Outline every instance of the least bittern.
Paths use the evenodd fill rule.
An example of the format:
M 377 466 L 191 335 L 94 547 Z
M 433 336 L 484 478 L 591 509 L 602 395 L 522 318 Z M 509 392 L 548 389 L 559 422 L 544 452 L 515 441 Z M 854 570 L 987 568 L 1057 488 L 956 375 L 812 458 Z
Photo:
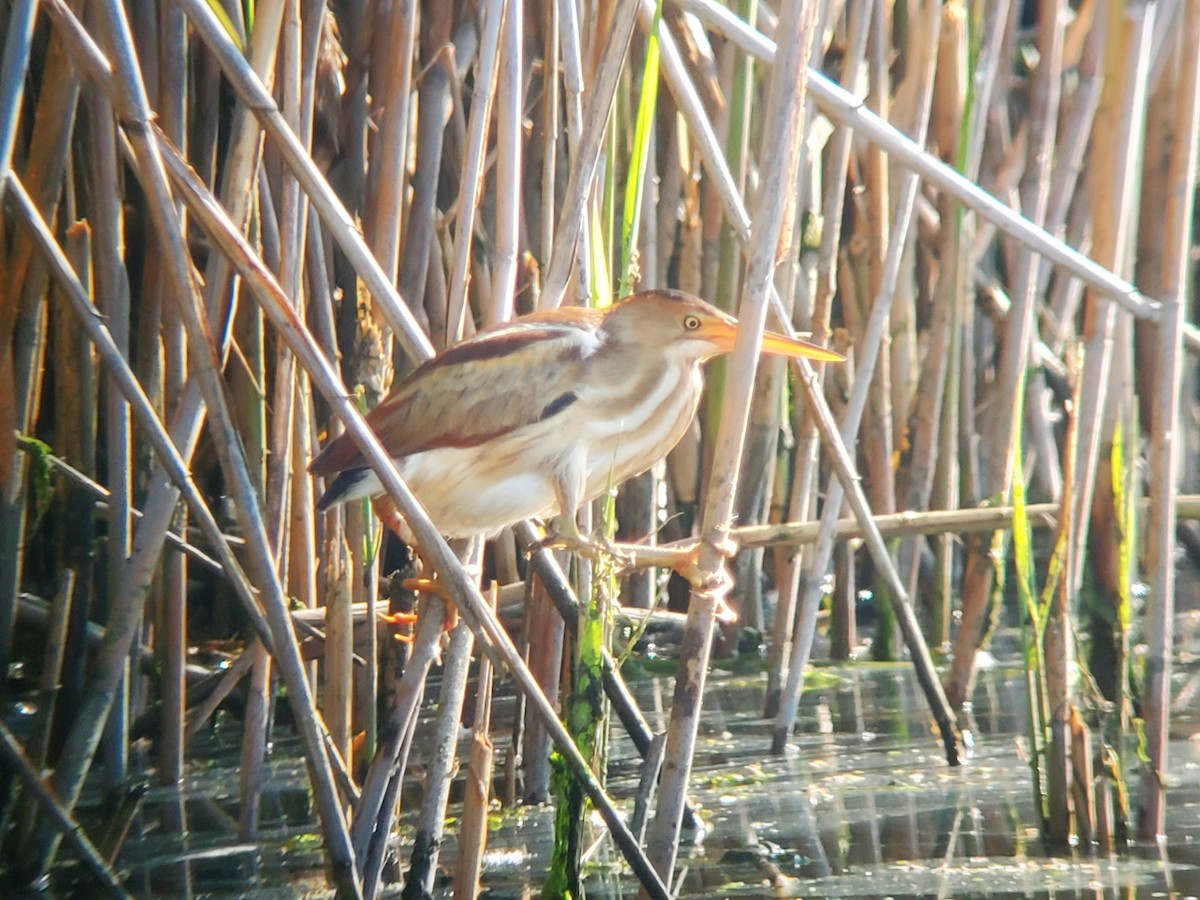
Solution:
M 659 289 L 639 293 L 606 309 L 573 307 L 535 313 L 478 333 L 425 363 L 403 380 L 366 418 L 435 525 L 448 539 L 493 532 L 522 519 L 561 514 L 567 543 L 586 544 L 576 528 L 578 506 L 653 465 L 679 442 L 695 414 L 703 386 L 701 363 L 733 348 L 737 324 L 733 317 L 691 295 Z M 380 483 L 349 436 L 342 435 L 328 443 L 308 468 L 315 475 L 332 478 L 318 508 L 381 493 Z M 763 335 L 763 352 L 839 362 L 843 357 L 818 345 L 768 332 Z

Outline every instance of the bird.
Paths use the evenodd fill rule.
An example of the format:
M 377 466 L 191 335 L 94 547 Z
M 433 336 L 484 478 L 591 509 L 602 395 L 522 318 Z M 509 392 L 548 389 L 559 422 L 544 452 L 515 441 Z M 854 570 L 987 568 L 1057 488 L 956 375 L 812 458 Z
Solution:
M 580 534 L 575 516 L 581 505 L 656 464 L 680 441 L 694 417 L 703 389 L 702 363 L 733 348 L 738 323 L 734 317 L 695 296 L 680 291 L 660 289 L 638 292 L 606 308 L 568 307 L 535 312 L 479 332 L 419 365 L 365 418 L 434 524 L 447 539 L 493 534 L 523 519 L 559 516 L 566 544 L 585 545 L 588 539 Z M 310 474 L 328 479 L 317 509 L 382 494 L 384 488 L 350 436 L 345 432 L 327 443 L 309 465 Z M 766 331 L 762 343 L 763 352 L 832 362 L 843 361 L 842 355 L 811 342 Z

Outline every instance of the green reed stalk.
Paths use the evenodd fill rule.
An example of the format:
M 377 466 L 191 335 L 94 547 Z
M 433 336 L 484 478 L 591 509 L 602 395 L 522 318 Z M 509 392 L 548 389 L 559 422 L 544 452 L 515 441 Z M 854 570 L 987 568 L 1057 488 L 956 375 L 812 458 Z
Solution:
M 659 53 L 658 28 L 661 21 L 662 5 L 661 0 L 656 5 L 652 27 L 647 34 L 645 59 L 643 67 L 631 158 L 626 180 L 622 217 L 621 247 L 622 253 L 619 274 L 619 296 L 631 293 L 639 280 L 637 250 L 645 180 L 653 127 L 657 111 L 657 97 L 659 78 Z

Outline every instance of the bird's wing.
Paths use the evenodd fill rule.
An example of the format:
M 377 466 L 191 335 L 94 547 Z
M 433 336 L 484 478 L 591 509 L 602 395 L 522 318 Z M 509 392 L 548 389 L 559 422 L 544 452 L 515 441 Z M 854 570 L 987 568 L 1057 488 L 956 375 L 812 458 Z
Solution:
M 571 310 L 571 315 L 546 313 L 481 333 L 419 366 L 366 419 L 394 459 L 438 447 L 473 447 L 563 412 L 577 400 L 574 389 L 586 359 L 598 347 L 594 324 L 599 318 L 590 315 L 580 321 L 581 310 Z M 365 464 L 356 444 L 346 433 L 331 441 L 311 463 L 308 471 L 316 475 L 326 475 Z

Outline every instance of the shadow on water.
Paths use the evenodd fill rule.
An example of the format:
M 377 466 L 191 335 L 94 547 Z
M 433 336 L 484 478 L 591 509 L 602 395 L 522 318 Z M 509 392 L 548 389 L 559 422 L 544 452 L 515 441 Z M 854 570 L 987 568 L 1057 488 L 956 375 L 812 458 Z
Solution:
M 798 731 L 784 757 L 769 756 L 771 724 L 760 716 L 765 679 L 714 672 L 694 770 L 692 800 L 701 807 L 705 832 L 680 852 L 680 897 L 1144 897 L 1200 895 L 1200 661 L 1200 613 L 1181 615 L 1180 634 L 1191 635 L 1177 661 L 1173 694 L 1181 701 L 1174 713 L 1166 847 L 1135 848 L 1110 858 L 1080 850 L 1069 858 L 1046 856 L 1037 836 L 1025 742 L 1024 678 L 1018 667 L 995 663 L 980 672 L 974 700 L 974 748 L 966 765 L 948 769 L 909 666 L 859 663 L 818 669 L 803 699 Z M 235 723 L 201 738 L 211 744 L 195 755 L 216 761 L 191 770 L 182 796 L 162 789 L 151 790 L 144 809 L 148 820 L 185 807 L 189 829 L 185 844 L 149 830 L 126 845 L 120 864 L 146 892 L 159 894 L 187 880 L 196 896 L 329 896 L 321 871 L 322 858 L 297 746 L 276 742 L 263 802 L 261 843 L 236 843 L 237 758 L 240 729 Z M 483 879 L 487 897 L 536 896 L 551 856 L 552 815 L 546 807 L 498 812 L 493 819 Z M 589 897 L 631 897 L 637 892 L 611 845 L 602 840 L 589 863 Z M 631 744 L 617 738 L 609 783 L 614 795 L 628 802 L 638 785 L 638 760 Z M 672 685 L 667 677 L 648 677 L 634 685 L 640 702 L 657 730 L 663 729 Z M 441 851 L 442 868 L 452 867 L 455 848 L 451 837 Z M 498 700 L 497 718 L 512 717 L 512 700 Z M 408 847 L 403 820 L 399 846 Z

